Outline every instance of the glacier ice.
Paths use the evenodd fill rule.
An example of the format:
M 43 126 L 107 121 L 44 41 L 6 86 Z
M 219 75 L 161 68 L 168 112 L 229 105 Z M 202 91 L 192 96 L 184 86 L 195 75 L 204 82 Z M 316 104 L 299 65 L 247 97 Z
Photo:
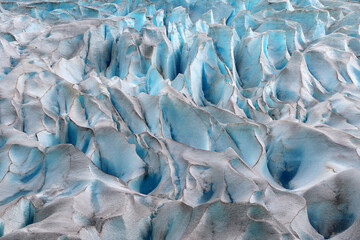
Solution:
M 179 0 L 37 1 L 19 1 L 9 0 L 0 3 L 0 239 L 157 239 L 344 239 L 355 240 L 360 238 L 360 4 L 355 0 Z

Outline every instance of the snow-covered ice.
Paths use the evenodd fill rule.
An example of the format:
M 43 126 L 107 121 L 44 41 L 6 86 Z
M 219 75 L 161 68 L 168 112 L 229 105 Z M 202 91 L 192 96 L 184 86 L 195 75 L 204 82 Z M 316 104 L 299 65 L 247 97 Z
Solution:
M 17 1 L 0 1 L 0 236 L 4 239 L 154 239 L 257 239 L 262 240 L 317 239 L 360 240 L 360 5 L 358 0 L 186 0 L 38 1 Z

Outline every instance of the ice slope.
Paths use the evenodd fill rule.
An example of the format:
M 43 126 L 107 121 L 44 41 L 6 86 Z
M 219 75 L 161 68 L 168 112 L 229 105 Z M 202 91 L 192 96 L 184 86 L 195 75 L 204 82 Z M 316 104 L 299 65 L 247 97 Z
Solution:
M 354 0 L 211 0 L 21 1 L 0 1 L 0 233 L 1 239 L 242 239 L 305 239 L 322 239 L 355 240 L 360 238 L 360 4 Z

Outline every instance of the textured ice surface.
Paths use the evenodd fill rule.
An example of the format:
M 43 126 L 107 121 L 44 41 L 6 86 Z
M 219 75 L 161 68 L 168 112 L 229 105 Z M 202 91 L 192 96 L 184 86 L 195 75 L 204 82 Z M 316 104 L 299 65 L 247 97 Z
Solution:
M 0 1 L 0 233 L 4 239 L 238 239 L 337 239 L 360 240 L 360 3 L 355 0 L 196 0 L 38 1 L 9 1 Z

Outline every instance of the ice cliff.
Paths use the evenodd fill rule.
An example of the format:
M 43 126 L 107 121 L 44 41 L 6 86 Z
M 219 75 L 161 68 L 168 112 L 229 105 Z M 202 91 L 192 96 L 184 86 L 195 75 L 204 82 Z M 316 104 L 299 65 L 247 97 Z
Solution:
M 0 1 L 0 236 L 4 239 L 154 239 L 231 239 L 258 240 L 323 239 L 352 240 L 360 239 L 360 5 L 358 0 L 208 0 L 22 1 Z

